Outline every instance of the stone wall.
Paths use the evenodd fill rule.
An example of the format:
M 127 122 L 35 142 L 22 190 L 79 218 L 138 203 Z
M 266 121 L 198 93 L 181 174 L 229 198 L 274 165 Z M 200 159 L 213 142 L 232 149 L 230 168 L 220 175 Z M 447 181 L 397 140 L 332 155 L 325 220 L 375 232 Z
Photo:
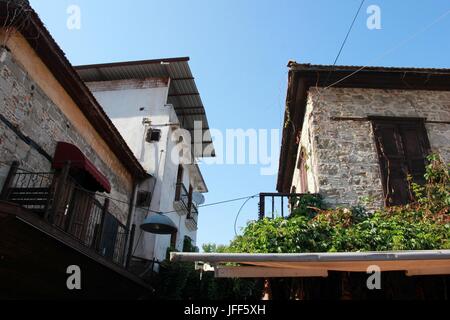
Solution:
M 128 182 L 123 180 L 108 166 L 102 160 L 93 149 L 72 125 L 70 120 L 62 113 L 58 107 L 29 76 L 23 68 L 13 57 L 9 52 L 4 51 L 0 65 L 0 106 L 1 114 L 22 133 L 35 141 L 48 155 L 53 156 L 57 142 L 62 141 L 74 144 L 90 159 L 109 180 L 113 189 L 110 196 L 127 202 L 131 192 Z M 9 164 L 15 160 L 19 161 L 22 168 L 32 171 L 46 172 L 51 170 L 51 162 L 25 142 L 0 120 L 0 188 L 2 187 L 9 169 Z M 129 211 L 118 201 L 116 206 L 123 207 L 123 210 L 116 210 L 121 221 L 125 222 Z
M 367 207 L 373 208 L 385 205 L 378 159 L 372 127 L 370 121 L 335 120 L 331 117 L 350 117 L 363 118 L 370 115 L 404 117 L 423 117 L 430 121 L 437 121 L 446 122 L 450 121 L 450 92 L 399 90 L 365 89 L 351 88 L 332 88 L 319 91 L 315 88 L 310 88 L 307 108 L 312 110 L 304 121 L 304 131 L 309 131 L 313 161 L 311 171 L 312 178 L 308 176 L 308 184 L 313 183 L 315 179 L 318 184 L 317 191 L 324 195 L 326 202 L 332 206 L 344 206 L 365 203 Z M 425 123 L 431 146 L 434 151 L 439 153 L 444 161 L 450 163 L 450 125 L 443 123 Z M 302 144 L 306 141 L 302 133 Z
M 313 102 L 310 96 L 307 102 L 303 126 L 300 135 L 300 143 L 295 164 L 294 174 L 292 184 L 296 188 L 295 192 L 299 193 L 301 189 L 300 180 L 300 171 L 298 167 L 302 148 L 303 148 L 306 156 L 307 176 L 308 192 L 313 193 L 319 193 L 318 168 L 318 163 L 317 154 L 313 152 L 316 147 L 316 142 L 314 138 L 314 128 L 315 126 L 313 114 Z M 296 127 L 296 131 L 298 131 Z

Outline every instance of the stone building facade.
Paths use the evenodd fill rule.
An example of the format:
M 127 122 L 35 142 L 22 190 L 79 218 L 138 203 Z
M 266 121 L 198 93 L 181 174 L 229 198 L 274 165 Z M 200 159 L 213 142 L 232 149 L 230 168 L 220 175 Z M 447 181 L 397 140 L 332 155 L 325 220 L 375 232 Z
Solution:
M 127 166 L 124 162 L 127 159 L 119 159 L 113 150 L 114 147 L 121 148 L 123 152 L 133 156 L 124 142 L 122 147 L 118 145 L 113 146 L 102 138 L 99 130 L 100 126 L 96 127 L 86 116 L 56 77 L 29 44 L 20 32 L 15 31 L 8 35 L 1 31 L 0 39 L 7 39 L 6 46 L 0 49 L 0 100 L 1 104 L 0 125 L 0 188 L 2 187 L 13 161 L 18 161 L 20 168 L 33 172 L 50 172 L 57 143 L 64 142 L 71 143 L 80 149 L 84 154 L 108 180 L 111 185 L 111 192 L 109 196 L 119 200 L 115 205 L 114 211 L 120 221 L 125 224 L 129 216 L 128 205 L 133 195 L 135 179 L 128 167 L 134 165 L 145 177 L 145 172 L 134 157 L 134 163 Z M 110 136 L 116 136 L 121 139 L 120 135 L 111 123 Z
M 0 99 L 3 103 L 2 108 L 2 116 L 7 121 L 0 121 L 1 158 L 4 163 L 0 163 L 0 187 L 6 178 L 9 168 L 7 164 L 15 160 L 19 161 L 21 167 L 33 172 L 50 172 L 52 163 L 40 152 L 22 139 L 7 126 L 8 122 L 26 137 L 30 137 L 48 155 L 53 155 L 58 141 L 64 141 L 76 145 L 97 167 L 111 182 L 113 195 L 127 202 L 131 189 L 128 181 L 121 179 L 96 153 L 92 147 L 78 131 L 67 117 L 30 77 L 26 71 L 13 58 L 8 51 L 4 56 L 4 60 L 0 68 Z
M 141 185 L 148 183 L 151 178 L 137 160 L 111 121 L 77 74 L 36 13 L 26 1 L 0 1 L 0 105 L 0 250 L 2 258 L 2 267 L 0 271 L 0 297 L 25 299 L 40 297 L 44 299 L 69 298 L 141 297 L 150 295 L 153 289 L 140 278 L 127 269 L 131 260 L 132 236 L 136 227 L 131 224 L 135 211 L 137 195 Z M 68 291 L 66 270 L 72 270 L 74 262 L 83 272 L 83 290 Z
M 431 151 L 440 155 L 445 162 L 450 163 L 450 88 L 445 91 L 443 80 L 436 84 L 423 82 L 409 76 L 410 81 L 418 81 L 409 87 L 401 88 L 402 84 L 396 84 L 403 74 L 409 74 L 407 69 L 389 69 L 389 74 L 380 70 L 372 70 L 369 77 L 384 77 L 384 85 L 368 82 L 366 73 L 331 88 L 317 81 L 318 76 L 325 80 L 328 73 L 333 72 L 333 68 L 320 67 L 292 64 L 291 77 L 288 108 L 290 121 L 296 121 L 295 126 L 287 125 L 284 131 L 282 153 L 278 186 L 279 191 L 311 192 L 321 194 L 328 206 L 351 206 L 362 204 L 371 209 L 386 205 L 386 187 L 383 183 L 383 173 L 380 169 L 380 158 L 377 149 L 374 127 L 371 117 L 385 117 L 392 120 L 401 119 L 423 119 Z M 345 77 L 355 70 L 344 67 L 338 68 L 334 79 L 329 80 L 328 85 Z M 414 69 L 409 71 L 422 79 L 425 73 L 432 74 L 437 71 L 428 70 L 418 71 Z M 293 149 L 288 150 L 288 143 L 294 145 Z M 446 71 L 446 79 L 450 78 L 450 71 Z M 307 85 L 308 81 L 320 85 Z M 287 134 L 296 137 L 288 140 Z M 296 92 L 292 93 L 292 87 L 297 87 Z M 315 76 L 310 75 L 311 71 L 316 72 Z M 297 103 L 289 103 L 292 99 Z

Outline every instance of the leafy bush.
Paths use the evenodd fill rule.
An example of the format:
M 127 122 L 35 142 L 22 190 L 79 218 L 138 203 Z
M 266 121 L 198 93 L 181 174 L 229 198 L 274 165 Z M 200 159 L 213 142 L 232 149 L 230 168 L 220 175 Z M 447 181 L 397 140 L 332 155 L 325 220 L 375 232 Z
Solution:
M 450 249 L 450 218 L 449 214 L 450 200 L 450 190 L 449 165 L 445 165 L 435 154 L 428 158 L 425 177 L 426 183 L 422 186 L 411 182 L 411 190 L 415 197 L 416 202 L 409 205 L 382 209 L 371 215 L 360 205 L 349 209 L 343 208 L 328 210 L 322 210 L 321 199 L 313 196 L 305 198 L 294 211 L 289 219 L 279 218 L 250 222 L 244 230 L 243 235 L 237 237 L 232 241 L 229 250 L 233 252 L 260 253 L 332 252 L 362 251 Z
M 188 262 L 173 262 L 165 261 L 161 264 L 159 274 L 154 277 L 152 285 L 156 290 L 156 298 L 166 300 L 255 300 L 260 300 L 262 289 L 262 282 L 251 279 L 218 279 L 214 278 L 214 273 L 210 272 L 201 272 L 195 269 L 195 264 Z
M 450 164 L 445 164 L 438 155 L 434 154 L 428 157 L 428 163 L 426 167 L 426 172 L 424 176 L 426 182 L 423 186 L 416 183 L 411 183 L 411 188 L 417 202 L 430 212 L 439 212 L 443 210 L 447 212 L 450 206 Z M 411 182 L 411 177 L 408 178 Z
M 304 216 L 310 218 L 316 217 L 317 212 L 323 209 L 323 205 L 322 196 L 315 194 L 306 194 L 301 197 L 294 198 L 291 203 L 294 209 L 291 216 Z

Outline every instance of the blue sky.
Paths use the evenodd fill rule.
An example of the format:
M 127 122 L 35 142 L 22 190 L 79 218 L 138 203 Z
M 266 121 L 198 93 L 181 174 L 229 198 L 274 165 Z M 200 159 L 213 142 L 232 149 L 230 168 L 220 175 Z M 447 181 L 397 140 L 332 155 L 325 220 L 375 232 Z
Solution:
M 282 127 L 287 78 L 287 60 L 318 64 L 332 64 L 361 0 L 191 0 L 129 1 L 107 0 L 61 0 L 57 1 L 31 0 L 33 6 L 73 65 L 183 56 L 191 57 L 190 64 L 203 100 L 211 127 L 221 129 L 234 128 L 273 129 Z M 427 26 L 450 9 L 449 0 L 412 1 L 408 0 L 366 0 L 362 10 L 338 62 L 345 65 L 368 65 L 426 67 L 450 67 L 450 15 L 381 59 L 376 58 Z M 208 203 L 275 190 L 276 176 L 261 176 L 258 165 L 203 166 L 203 172 L 210 191 L 206 198 Z M 226 244 L 234 237 L 234 219 L 243 201 L 201 209 L 197 243 L 212 242 Z M 381 8 L 382 30 L 369 30 L 366 26 L 367 15 L 366 10 L 369 5 L 377 5 Z M 66 26 L 68 6 L 75 4 L 81 8 L 81 30 L 69 30 Z M 248 202 L 238 219 L 238 226 L 244 226 L 246 221 L 257 218 L 257 199 Z

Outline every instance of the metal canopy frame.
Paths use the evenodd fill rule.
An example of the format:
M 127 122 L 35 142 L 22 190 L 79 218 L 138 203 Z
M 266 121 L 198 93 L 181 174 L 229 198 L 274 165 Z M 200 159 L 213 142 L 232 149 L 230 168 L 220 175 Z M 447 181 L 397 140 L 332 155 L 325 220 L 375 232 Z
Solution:
M 407 276 L 428 275 L 450 275 L 450 250 L 431 250 L 428 251 L 357 252 L 341 253 L 309 253 L 287 254 L 249 254 L 187 253 L 171 253 L 171 261 L 202 262 L 214 266 L 215 276 L 221 278 L 261 278 L 284 277 L 327 277 L 329 271 L 352 272 L 366 272 L 370 266 L 378 266 L 382 272 L 393 271 L 405 271 Z M 230 263 L 237 264 L 237 266 L 229 266 Z

